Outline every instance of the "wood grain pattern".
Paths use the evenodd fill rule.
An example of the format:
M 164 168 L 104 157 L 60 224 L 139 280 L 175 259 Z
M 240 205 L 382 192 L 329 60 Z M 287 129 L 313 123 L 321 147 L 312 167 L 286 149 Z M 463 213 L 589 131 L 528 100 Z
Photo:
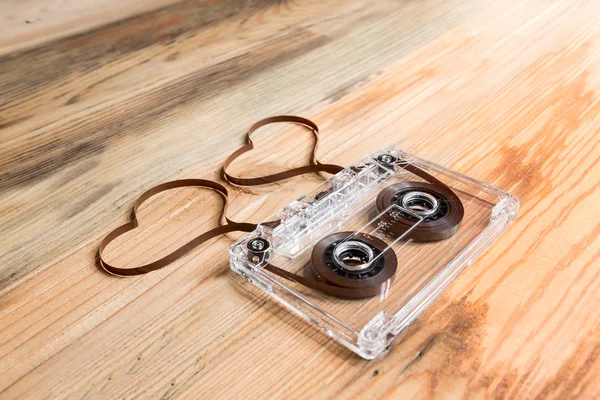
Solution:
M 77 1 L 69 0 L 48 0 L 36 1 L 24 0 L 22 1 L 6 1 L 0 3 L 0 55 L 21 51 L 25 48 L 38 45 L 115 22 L 173 4 L 178 0 L 132 0 L 125 2 L 113 0 L 98 1 L 94 0 Z
M 0 194 L 0 398 L 439 398 L 596 398 L 600 396 L 600 211 L 600 134 L 600 27 L 592 16 L 600 14 L 600 6 L 594 1 L 539 0 L 494 2 L 482 0 L 242 2 L 238 1 L 124 2 L 122 20 L 91 5 L 83 11 L 71 2 L 60 12 L 47 2 L 57 40 L 31 49 L 31 38 L 7 24 L 0 35 Z M 319 158 L 344 165 L 389 143 L 521 196 L 522 206 L 517 222 L 433 304 L 378 361 L 363 361 L 252 288 L 228 270 L 227 248 L 235 234 L 212 241 L 165 269 L 139 278 L 118 279 L 99 272 L 94 257 L 102 234 L 126 220 L 132 200 L 146 188 L 171 178 L 196 177 L 218 179 L 217 171 L 225 156 L 238 147 L 248 126 L 259 117 L 291 112 L 312 118 L 323 129 Z M 122 238 L 108 255 L 117 262 L 131 265 L 154 259 L 216 223 L 220 200 L 216 194 L 198 189 L 178 189 L 152 199 L 141 212 L 142 228 Z M 231 168 L 238 174 L 249 176 L 305 163 L 312 138 L 300 129 L 275 127 L 258 134 L 257 150 L 240 158 Z M 259 221 L 320 182 L 319 176 L 305 176 L 275 185 L 234 191 L 230 216 Z M 82 19 L 76 36 L 61 27 Z M 102 23 L 87 24 L 91 15 L 103 15 Z

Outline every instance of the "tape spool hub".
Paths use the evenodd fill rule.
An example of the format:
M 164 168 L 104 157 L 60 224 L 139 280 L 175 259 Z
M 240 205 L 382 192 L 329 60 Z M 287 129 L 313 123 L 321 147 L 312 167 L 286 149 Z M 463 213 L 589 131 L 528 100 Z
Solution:
M 356 237 L 345 240 L 348 235 L 346 237 L 340 238 L 330 238 L 335 240 L 329 241 L 322 251 L 321 259 L 324 266 L 333 274 L 342 278 L 357 280 L 361 280 L 374 277 L 381 273 L 386 267 L 386 262 L 385 257 L 378 257 L 382 252 L 382 247 Z
M 334 247 L 333 254 L 333 260 L 336 265 L 346 270 L 347 271 L 356 273 L 365 272 L 371 269 L 372 265 L 371 265 L 375 257 L 373 249 L 364 242 L 356 240 L 349 240 L 338 244 Z
M 429 221 L 435 221 L 440 220 L 446 217 L 450 210 L 448 199 L 440 193 L 433 191 L 424 190 L 421 188 L 418 190 L 407 189 L 396 192 L 392 197 L 391 202 L 420 216 L 425 218 Z M 419 221 L 419 218 L 412 214 L 405 212 L 400 212 L 402 217 L 414 222 Z

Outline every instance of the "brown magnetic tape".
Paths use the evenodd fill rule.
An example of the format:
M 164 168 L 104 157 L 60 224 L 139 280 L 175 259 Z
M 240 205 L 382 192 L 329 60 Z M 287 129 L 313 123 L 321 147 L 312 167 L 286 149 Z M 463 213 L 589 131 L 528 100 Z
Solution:
M 250 232 L 256 228 L 256 224 L 233 222 L 226 217 L 228 194 L 227 189 L 219 183 L 213 181 L 201 179 L 182 179 L 168 182 L 152 187 L 137 198 L 132 209 L 131 221 L 111 231 L 100 243 L 98 253 L 100 265 L 108 272 L 114 275 L 127 276 L 141 275 L 162 268 L 176 260 L 194 248 L 208 240 L 225 233 L 237 231 Z M 132 230 L 138 226 L 137 215 L 138 210 L 144 201 L 157 194 L 171 189 L 194 186 L 207 188 L 216 191 L 224 197 L 224 203 L 221 218 L 225 223 L 200 235 L 166 256 L 160 259 L 145 265 L 133 268 L 125 268 L 112 265 L 104 259 L 103 253 L 108 244 L 123 234 Z M 245 144 L 227 158 L 223 166 L 222 173 L 223 177 L 231 183 L 239 185 L 259 185 L 278 181 L 299 175 L 314 172 L 326 172 L 334 174 L 344 169 L 340 166 L 320 163 L 316 157 L 316 153 L 318 142 L 318 127 L 310 120 L 301 117 L 284 115 L 267 118 L 257 122 L 248 131 Z M 226 170 L 230 163 L 242 154 L 254 148 L 251 137 L 254 132 L 265 125 L 280 122 L 295 123 L 304 126 L 314 134 L 315 138 L 310 165 L 297 168 L 266 176 L 254 178 L 238 178 L 228 174 Z
M 247 134 L 246 139 L 246 144 L 230 155 L 225 161 L 222 168 L 222 177 L 227 181 L 235 185 L 250 186 L 266 184 L 271 183 L 307 173 L 324 172 L 335 174 L 344 169 L 342 166 L 321 163 L 316 156 L 318 146 L 319 132 L 317 125 L 313 122 L 307 119 L 301 117 L 288 115 L 269 117 L 259 121 L 252 125 Z M 313 133 L 315 140 L 311 156 L 311 163 L 312 164 L 265 176 L 252 178 L 242 178 L 233 176 L 228 173 L 227 169 L 232 162 L 241 155 L 253 149 L 252 134 L 257 130 L 267 125 L 280 122 L 295 123 L 305 127 Z
M 455 234 L 464 215 L 464 209 L 462 203 L 456 194 L 445 186 L 422 182 L 403 182 L 391 185 L 380 192 L 376 200 L 376 205 L 378 212 L 383 212 L 393 204 L 401 203 L 403 194 L 418 193 L 431 196 L 436 203 L 438 210 L 417 223 L 413 215 L 396 211 L 388 212 L 383 215 L 383 219 L 390 223 L 391 228 L 398 237 L 408 231 L 408 238 L 423 242 L 437 241 L 445 239 Z
M 145 192 L 136 199 L 132 210 L 131 221 L 118 227 L 105 236 L 105 238 L 100 242 L 98 253 L 101 266 L 110 274 L 122 276 L 131 276 L 144 274 L 162 268 L 181 257 L 188 252 L 206 241 L 222 234 L 236 231 L 251 232 L 256 228 L 256 224 L 246 223 L 238 223 L 231 220 L 226 216 L 228 193 L 226 188 L 222 185 L 214 181 L 199 179 L 185 179 L 167 182 L 153 187 Z M 137 214 L 140 207 L 143 203 L 151 197 L 161 192 L 182 187 L 203 187 L 214 190 L 224 197 L 224 203 L 220 219 L 225 221 L 225 223 L 207 231 L 193 239 L 176 250 L 156 261 L 134 268 L 123 268 L 112 265 L 103 258 L 103 252 L 107 245 L 118 237 L 138 227 Z
M 250 232 L 256 228 L 256 224 L 235 222 L 226 217 L 228 193 L 224 186 L 214 181 L 199 179 L 184 179 L 164 183 L 147 190 L 135 201 L 132 212 L 131 221 L 113 230 L 101 241 L 98 252 L 101 266 L 109 273 L 121 276 L 130 276 L 144 274 L 164 267 L 206 241 L 225 233 L 237 231 Z M 125 233 L 138 227 L 137 213 L 142 203 L 156 194 L 172 189 L 191 186 L 202 187 L 218 192 L 225 199 L 221 215 L 222 224 L 205 232 L 159 260 L 135 268 L 125 268 L 112 265 L 103 258 L 103 253 L 108 244 Z M 251 186 L 271 183 L 306 173 L 323 172 L 336 174 L 345 168 L 337 165 L 320 163 L 316 156 L 318 144 L 318 127 L 311 121 L 302 117 L 284 115 L 264 119 L 254 124 L 248 131 L 245 144 L 233 153 L 225 160 L 222 170 L 222 178 L 235 185 Z M 359 232 L 338 232 L 324 238 L 314 247 L 310 264 L 305 267 L 305 276 L 294 274 L 264 261 L 264 268 L 274 274 L 312 289 L 340 297 L 353 298 L 371 297 L 385 292 L 390 285 L 396 272 L 397 260 L 395 253 L 381 240 Z M 261 177 L 241 178 L 233 176 L 227 172 L 227 168 L 239 156 L 253 149 L 251 137 L 254 132 L 265 125 L 282 122 L 295 123 L 304 126 L 312 132 L 315 138 L 310 165 L 305 166 Z M 376 203 L 379 210 L 384 210 L 394 202 L 394 195 L 402 191 L 419 190 L 438 197 L 451 210 L 440 219 L 430 222 L 426 219 L 411 231 L 410 237 L 416 240 L 441 240 L 455 233 L 464 213 L 462 204 L 452 190 L 434 177 L 415 166 L 404 162 L 396 165 L 429 182 L 405 182 L 388 187 L 379 194 Z M 353 234 L 352 240 L 380 255 L 377 265 L 373 265 L 369 271 L 356 273 L 349 273 L 338 267 L 327 255 L 335 245 L 346 239 Z M 395 225 L 399 234 L 409 229 L 415 222 L 407 216 L 392 214 L 385 217 Z

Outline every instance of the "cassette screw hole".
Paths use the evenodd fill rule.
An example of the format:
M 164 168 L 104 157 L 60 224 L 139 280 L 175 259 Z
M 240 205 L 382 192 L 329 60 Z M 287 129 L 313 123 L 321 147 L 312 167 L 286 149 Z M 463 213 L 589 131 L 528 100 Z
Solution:
M 268 256 L 268 250 L 270 249 L 270 245 L 269 241 L 261 237 L 256 237 L 249 240 L 247 244 L 248 254 L 253 263 L 257 264 L 265 260 Z
M 251 250 L 255 250 L 259 251 L 263 250 L 265 246 L 264 242 L 260 241 L 253 241 L 250 246 L 253 249 Z
M 376 158 L 381 163 L 389 165 L 394 163 L 398 160 L 397 157 L 394 156 L 389 154 L 382 154 Z

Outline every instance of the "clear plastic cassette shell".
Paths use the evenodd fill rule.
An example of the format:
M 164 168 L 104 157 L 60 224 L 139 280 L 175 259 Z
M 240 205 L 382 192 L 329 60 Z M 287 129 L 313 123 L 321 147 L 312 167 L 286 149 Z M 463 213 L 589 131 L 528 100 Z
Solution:
M 363 358 L 372 359 L 381 354 L 394 338 L 418 316 L 466 266 L 470 265 L 498 236 L 515 219 L 520 200 L 515 196 L 392 147 L 385 147 L 362 161 L 343 170 L 264 221 L 253 231 L 230 247 L 230 263 L 233 270 L 288 308 Z M 397 261 L 394 277 L 380 294 L 371 297 L 356 299 L 340 297 L 319 291 L 288 279 L 265 268 L 268 263 L 296 275 L 304 275 L 314 247 L 320 240 L 336 232 L 348 232 L 348 236 L 336 244 L 337 256 L 346 251 L 364 254 L 369 260 L 369 265 L 377 265 L 379 258 L 391 250 L 395 253 Z M 427 219 L 427 212 L 410 206 L 411 199 L 404 198 L 404 203 L 394 203 L 382 211 L 376 204 L 377 196 L 390 185 L 405 182 L 425 182 L 425 180 L 401 167 L 384 162 L 389 155 L 400 163 L 412 165 L 441 181 L 457 195 L 464 208 L 464 216 L 455 233 L 446 239 L 429 242 L 416 241 L 410 238 L 410 230 L 398 233 L 384 216 L 396 212 L 412 219 L 414 229 Z M 386 245 L 376 254 L 351 239 L 358 234 L 364 234 Z M 436 201 L 421 192 L 421 200 L 431 206 L 437 207 Z M 257 252 L 249 252 L 253 245 Z

